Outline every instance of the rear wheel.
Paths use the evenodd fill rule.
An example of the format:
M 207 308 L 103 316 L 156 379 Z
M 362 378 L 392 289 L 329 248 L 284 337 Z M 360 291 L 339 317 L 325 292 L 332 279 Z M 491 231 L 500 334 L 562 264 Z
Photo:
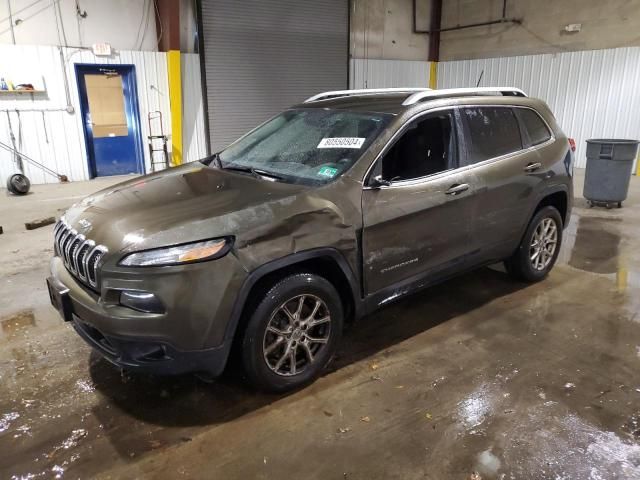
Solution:
M 546 206 L 537 212 L 533 217 L 518 248 L 510 258 L 505 261 L 505 266 L 510 275 L 519 280 L 534 282 L 544 279 L 555 264 L 560 249 L 563 229 L 562 219 L 557 209 L 552 206 Z
M 295 389 L 311 382 L 318 377 L 331 359 L 340 340 L 343 322 L 343 310 L 339 295 L 331 283 L 322 277 L 309 273 L 290 275 L 281 280 L 266 293 L 252 314 L 245 330 L 242 345 L 242 362 L 247 376 L 252 384 L 261 390 L 280 392 Z

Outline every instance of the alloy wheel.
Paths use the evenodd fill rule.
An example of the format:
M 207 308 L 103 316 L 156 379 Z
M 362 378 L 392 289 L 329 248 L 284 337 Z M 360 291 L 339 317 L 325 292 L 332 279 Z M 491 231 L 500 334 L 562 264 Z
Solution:
M 558 239 L 558 230 L 556 222 L 553 218 L 546 217 L 542 219 L 535 229 L 530 246 L 530 258 L 531 264 L 534 270 L 542 271 L 549 266 L 554 256 L 557 247 Z
M 321 352 L 327 346 L 331 333 L 331 318 L 329 310 L 325 302 L 315 295 L 303 294 L 292 298 L 283 303 L 272 313 L 263 338 L 263 353 L 264 359 L 269 368 L 275 373 L 282 376 L 293 376 L 301 373 L 315 362 Z

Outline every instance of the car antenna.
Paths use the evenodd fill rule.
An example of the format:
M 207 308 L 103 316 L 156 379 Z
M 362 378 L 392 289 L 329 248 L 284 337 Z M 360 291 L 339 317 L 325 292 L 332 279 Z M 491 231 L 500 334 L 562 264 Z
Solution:
M 476 84 L 476 88 L 478 88 L 480 84 L 482 77 L 483 77 L 484 69 L 483 69 L 480 74 L 479 76 Z

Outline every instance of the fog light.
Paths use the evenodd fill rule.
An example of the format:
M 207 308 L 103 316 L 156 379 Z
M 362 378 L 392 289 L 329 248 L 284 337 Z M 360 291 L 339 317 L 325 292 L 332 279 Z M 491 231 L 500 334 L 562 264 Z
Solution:
M 161 301 L 152 293 L 141 291 L 133 291 L 125 290 L 120 292 L 120 304 L 129 308 L 146 313 L 164 313 L 164 307 Z

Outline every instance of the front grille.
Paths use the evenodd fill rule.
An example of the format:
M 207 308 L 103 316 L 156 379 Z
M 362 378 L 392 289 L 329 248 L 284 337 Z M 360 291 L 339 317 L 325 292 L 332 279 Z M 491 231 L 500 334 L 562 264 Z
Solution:
M 100 261 L 107 252 L 107 248 L 101 245 L 96 245 L 94 241 L 86 238 L 83 234 L 79 234 L 75 229 L 71 228 L 63 217 L 56 225 L 54 229 L 54 243 L 56 254 L 61 257 L 66 268 L 71 273 L 83 283 L 93 289 L 97 288 L 97 272 Z

